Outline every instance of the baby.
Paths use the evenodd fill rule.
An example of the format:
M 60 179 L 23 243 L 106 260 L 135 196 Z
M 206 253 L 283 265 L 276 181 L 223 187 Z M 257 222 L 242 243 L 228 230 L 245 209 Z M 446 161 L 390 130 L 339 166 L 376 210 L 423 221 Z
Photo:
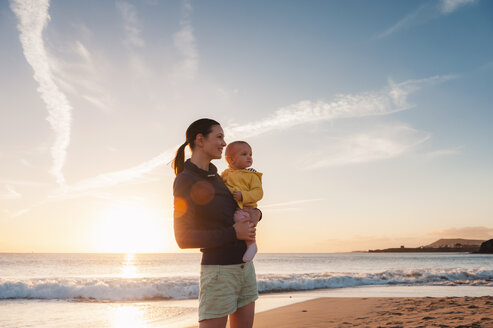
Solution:
M 244 141 L 235 141 L 228 144 L 225 154 L 229 167 L 222 173 L 221 177 L 231 192 L 239 207 L 234 216 L 235 222 L 247 217 L 253 217 L 252 210 L 257 207 L 257 203 L 263 196 L 263 192 L 261 180 L 262 174 L 249 167 L 253 164 L 252 155 L 252 150 L 249 144 Z M 255 241 L 247 241 L 247 249 L 243 257 L 243 261 L 247 262 L 252 260 L 257 252 L 257 246 Z

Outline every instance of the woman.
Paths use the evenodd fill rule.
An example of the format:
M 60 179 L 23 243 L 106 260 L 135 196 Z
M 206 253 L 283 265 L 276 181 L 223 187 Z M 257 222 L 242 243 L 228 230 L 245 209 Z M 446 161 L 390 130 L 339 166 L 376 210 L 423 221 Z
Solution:
M 231 328 L 251 328 L 253 324 L 255 304 L 258 294 L 254 267 L 252 262 L 243 263 L 242 258 L 246 248 L 245 241 L 255 240 L 256 225 L 261 215 L 259 210 L 256 217 L 234 223 L 233 218 L 237 205 L 221 178 L 211 160 L 221 158 L 223 149 L 226 145 L 223 130 L 218 122 L 210 119 L 201 119 L 191 123 L 186 132 L 186 141 L 178 150 L 172 165 L 177 175 L 174 184 L 174 222 L 175 238 L 180 248 L 200 248 L 202 253 L 200 280 L 199 309 L 199 328 L 225 327 L 229 316 Z M 193 153 L 190 159 L 184 162 L 184 151 L 187 144 Z

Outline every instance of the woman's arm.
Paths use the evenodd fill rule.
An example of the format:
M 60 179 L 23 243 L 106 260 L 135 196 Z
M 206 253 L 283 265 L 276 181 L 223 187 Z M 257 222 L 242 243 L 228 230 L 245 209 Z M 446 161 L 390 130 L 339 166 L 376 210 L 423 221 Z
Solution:
M 174 217 L 174 224 L 175 238 L 179 247 L 182 248 L 211 248 L 216 247 L 238 240 L 255 240 L 255 227 L 250 225 L 250 219 L 246 218 L 230 227 L 206 230 L 195 229 L 191 223 L 187 214 L 180 217 Z
M 212 248 L 221 246 L 225 244 L 233 242 L 237 240 L 252 240 L 255 236 L 255 228 L 249 226 L 248 221 L 236 223 L 235 225 L 228 227 L 222 227 L 215 229 L 198 229 L 197 227 L 194 207 L 191 199 L 188 192 L 190 183 L 187 183 L 185 178 L 178 177 L 174 185 L 174 229 L 176 242 L 180 248 Z
M 195 229 L 184 216 L 174 218 L 174 229 L 176 242 L 180 248 L 212 248 L 221 246 L 227 243 L 233 242 L 237 240 L 236 236 L 236 232 L 233 226 L 224 228 L 209 230 L 205 230 Z

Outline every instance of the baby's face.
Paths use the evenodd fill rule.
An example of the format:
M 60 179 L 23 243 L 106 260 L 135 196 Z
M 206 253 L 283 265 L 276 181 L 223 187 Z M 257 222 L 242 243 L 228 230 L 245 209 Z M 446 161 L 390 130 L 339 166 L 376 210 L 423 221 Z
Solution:
M 252 150 L 250 146 L 244 144 L 240 144 L 235 146 L 234 153 L 230 166 L 234 169 L 245 169 L 251 166 L 253 162 L 252 155 Z

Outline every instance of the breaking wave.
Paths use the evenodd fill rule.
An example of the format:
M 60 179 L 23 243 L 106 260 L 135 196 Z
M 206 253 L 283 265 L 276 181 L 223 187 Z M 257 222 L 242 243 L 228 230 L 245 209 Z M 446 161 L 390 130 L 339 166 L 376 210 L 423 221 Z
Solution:
M 65 278 L 25 279 L 21 280 L 9 279 L 0 279 L 0 299 L 65 299 L 97 301 L 180 299 L 190 299 L 198 297 L 199 285 L 197 277 L 165 277 L 161 278 Z M 279 274 L 257 275 L 259 289 L 261 293 L 350 287 L 376 285 L 448 285 L 493 286 L 493 270 L 481 269 L 449 269 L 433 270 L 418 269 L 414 270 L 391 270 L 375 273 L 312 273 L 283 275 Z

